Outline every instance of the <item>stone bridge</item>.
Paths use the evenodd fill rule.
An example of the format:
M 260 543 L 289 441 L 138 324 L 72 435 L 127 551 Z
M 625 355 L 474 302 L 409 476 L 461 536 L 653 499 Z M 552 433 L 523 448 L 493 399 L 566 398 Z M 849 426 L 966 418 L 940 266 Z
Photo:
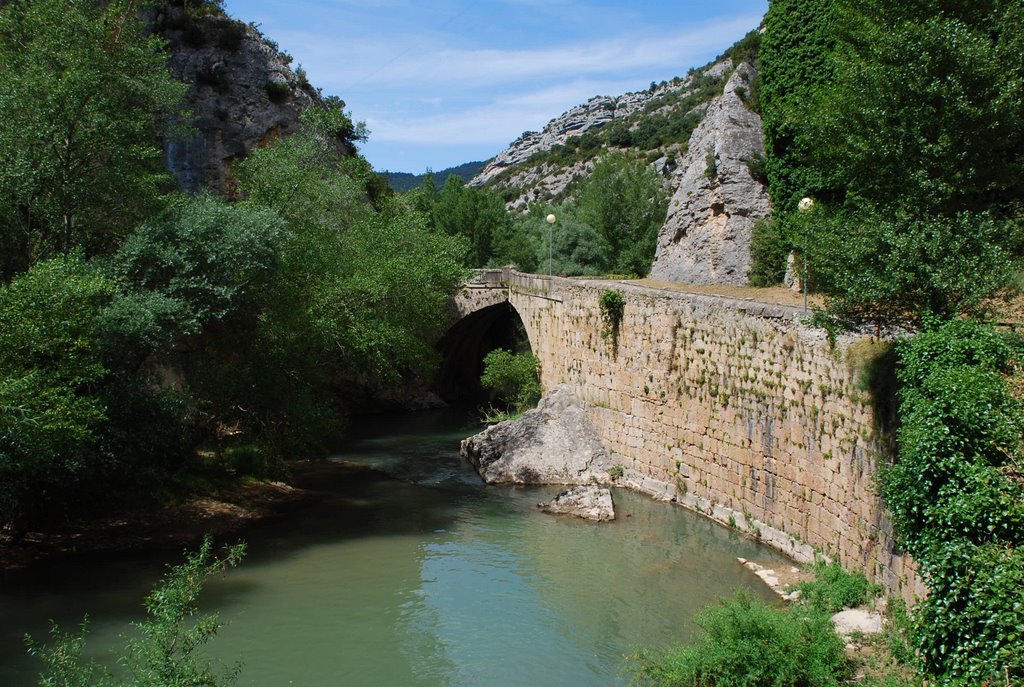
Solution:
M 453 302 L 454 323 L 440 344 L 450 379 L 461 363 L 466 381 L 478 381 L 483 354 L 500 344 L 507 346 L 516 327 L 524 328 L 533 352 L 540 359 L 543 388 L 566 383 L 587 406 L 590 419 L 614 461 L 623 465 L 625 485 L 681 504 L 760 539 L 799 560 L 810 560 L 821 551 L 905 596 L 923 592 L 910 559 L 896 552 L 885 511 L 872 483 L 879 464 L 891 457 L 891 445 L 863 381 L 865 368 L 883 345 L 864 337 L 842 337 L 831 346 L 824 331 L 804 325 L 802 308 L 603 280 L 529 275 L 508 269 L 479 271 Z M 609 288 L 618 291 L 626 302 L 616 348 L 603 337 L 599 298 Z

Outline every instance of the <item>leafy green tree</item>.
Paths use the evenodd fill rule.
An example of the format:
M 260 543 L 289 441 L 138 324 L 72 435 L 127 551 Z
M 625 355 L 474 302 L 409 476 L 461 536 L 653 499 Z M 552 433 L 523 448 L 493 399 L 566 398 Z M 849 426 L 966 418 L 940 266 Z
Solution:
M 371 388 L 424 374 L 437 360 L 430 342 L 445 322 L 444 303 L 466 276 L 461 264 L 467 246 L 463 240 L 432 229 L 425 214 L 415 211 L 405 199 L 380 196 L 376 207 L 369 203 L 363 161 L 342 155 L 317 119 L 305 118 L 300 133 L 257 151 L 237 167 L 240 188 L 249 207 L 271 209 L 284 218 L 287 234 L 280 257 L 280 268 L 262 295 L 266 305 L 254 334 L 220 337 L 222 364 L 198 376 L 211 382 L 202 393 L 216 399 L 219 407 L 237 409 L 235 420 L 261 437 L 262 442 L 279 453 L 315 453 L 322 449 L 320 442 L 336 425 L 339 410 L 335 390 L 339 384 Z
M 43 518 L 56 518 L 65 510 L 71 510 L 78 486 L 97 469 L 101 439 L 107 408 L 97 392 L 109 372 L 102 363 L 98 322 L 101 311 L 112 300 L 114 284 L 87 266 L 78 254 L 37 263 L 33 269 L 0 288 L 0 525 L 12 526 L 16 534 Z
M 129 0 L 100 3 L 53 0 L 15 0 L 0 7 L 0 141 L 0 279 L 7 279 L 37 261 L 80 245 L 89 253 L 109 253 L 137 222 L 160 205 L 162 187 L 171 180 L 163 165 L 157 137 L 167 134 L 170 121 L 181 121 L 185 85 L 174 80 L 168 70 L 162 41 L 146 32 L 139 18 L 139 3 Z
M 576 194 L 577 218 L 596 230 L 601 239 L 601 247 L 604 254 L 601 266 L 607 271 L 644 276 L 649 272 L 655 254 L 658 231 L 664 222 L 668 206 L 668 197 L 660 179 L 652 167 L 625 154 L 613 153 L 601 159 Z
M 207 535 L 197 552 L 187 554 L 185 562 L 172 568 L 143 602 L 149 618 L 135 625 L 139 635 L 125 639 L 125 647 L 117 658 L 120 668 L 116 673 L 108 667 L 83 659 L 88 624 L 84 621 L 78 634 L 64 633 L 55 624 L 51 629 L 51 645 L 42 645 L 28 636 L 27 641 L 31 653 L 39 657 L 44 664 L 39 683 L 45 687 L 212 687 L 233 683 L 240 671 L 240 665 L 222 672 L 201 654 L 202 648 L 212 640 L 223 625 L 217 614 L 200 614 L 197 602 L 206 579 L 238 565 L 246 553 L 244 543 L 229 547 L 221 558 L 214 555 L 211 538 Z
M 834 79 L 808 106 L 806 132 L 810 140 L 812 168 L 835 171 L 833 182 L 859 205 L 914 210 L 920 216 L 935 214 L 951 217 L 963 212 L 1001 211 L 1024 196 L 1024 68 L 1019 50 L 1024 46 L 1024 9 L 1019 2 L 996 0 L 962 3 L 945 0 L 922 0 L 910 3 L 887 0 L 841 0 L 836 23 L 837 46 Z
M 484 267 L 491 260 L 495 235 L 508 235 L 512 221 L 500 197 L 488 189 L 479 189 L 465 185 L 459 177 L 451 174 L 442 187 L 430 209 L 430 217 L 435 228 L 449 235 L 461 237 L 466 240 L 468 248 L 464 263 L 471 267 Z
M 902 209 L 889 214 L 867 208 L 828 213 L 824 208 L 817 208 L 791 225 L 807 227 L 807 237 L 797 237 L 810 264 L 812 286 L 831 295 L 830 312 L 845 321 L 917 326 L 926 315 L 950 318 L 959 314 L 986 315 L 994 297 L 1013 281 L 1022 263 L 1011 249 L 1022 229 L 1015 221 L 997 220 L 987 213 L 962 213 L 953 217 L 935 216 L 928 219 Z
M 566 204 L 553 211 L 556 216 L 556 222 L 550 226 L 543 215 L 533 219 L 534 234 L 543 238 L 537 242 L 536 255 L 538 269 L 546 273 L 551 259 L 550 270 L 555 275 L 599 275 L 615 271 L 608 261 L 611 251 L 604 238 L 596 228 L 581 219 L 578 209 L 573 204 Z
M 760 104 L 766 141 L 766 170 L 769 181 L 769 193 L 777 212 L 784 214 L 795 211 L 798 199 L 811 194 L 818 195 L 827 185 L 827 171 L 810 164 L 812 148 L 804 123 L 806 107 L 821 87 L 831 83 L 833 70 L 831 54 L 835 44 L 833 21 L 836 0 L 772 0 L 765 18 L 765 28 L 759 50 Z

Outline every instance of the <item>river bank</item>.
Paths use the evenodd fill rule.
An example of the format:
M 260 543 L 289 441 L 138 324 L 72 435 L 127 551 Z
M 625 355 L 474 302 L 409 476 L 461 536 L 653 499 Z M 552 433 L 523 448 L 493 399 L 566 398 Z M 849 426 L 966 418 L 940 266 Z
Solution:
M 222 539 L 243 534 L 247 529 L 313 503 L 326 495 L 325 486 L 338 479 L 348 479 L 356 472 L 366 472 L 365 468 L 351 464 L 326 461 L 290 461 L 287 465 L 287 482 L 254 479 L 222 474 L 207 482 L 205 488 L 197 489 L 163 503 L 31 531 L 16 543 L 5 533 L 0 533 L 0 575 L 26 571 L 35 565 L 64 559 L 75 560 L 93 558 L 115 553 L 173 550 L 194 546 L 207 534 Z

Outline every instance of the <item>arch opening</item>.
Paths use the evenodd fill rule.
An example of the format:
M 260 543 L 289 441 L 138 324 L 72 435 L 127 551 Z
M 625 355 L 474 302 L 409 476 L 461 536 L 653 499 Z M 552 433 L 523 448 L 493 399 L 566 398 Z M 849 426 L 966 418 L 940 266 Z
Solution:
M 526 352 L 531 350 L 525 327 L 518 313 L 510 303 L 503 301 L 468 314 L 452 326 L 435 345 L 443 359 L 434 384 L 434 390 L 446 403 L 467 406 L 485 404 L 489 398 L 488 392 L 480 385 L 480 377 L 483 372 L 485 356 L 494 349 L 501 348 L 515 352 Z

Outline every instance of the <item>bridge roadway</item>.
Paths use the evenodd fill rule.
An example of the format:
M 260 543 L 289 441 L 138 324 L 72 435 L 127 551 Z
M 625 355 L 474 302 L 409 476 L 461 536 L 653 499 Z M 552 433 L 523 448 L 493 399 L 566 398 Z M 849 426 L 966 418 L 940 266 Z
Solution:
M 541 361 L 541 380 L 545 390 L 566 383 L 587 406 L 588 415 L 607 450 L 624 468 L 623 485 L 675 502 L 757 537 L 798 560 L 809 560 L 820 550 L 908 598 L 923 592 L 912 559 L 898 555 L 885 511 L 872 483 L 878 464 L 891 459 L 892 440 L 880 428 L 885 418 L 876 417 L 870 395 L 859 386 L 859 372 L 884 345 L 863 337 L 840 337 L 833 348 L 824 332 L 804 324 L 802 308 L 639 285 L 631 282 L 532 275 L 506 269 L 479 271 L 454 300 L 449 342 L 478 336 L 476 355 L 489 344 L 480 332 L 512 309 L 524 326 L 532 349 Z M 603 336 L 599 298 L 605 290 L 617 290 L 626 302 L 616 348 Z M 449 358 L 466 354 L 457 345 L 448 347 Z

